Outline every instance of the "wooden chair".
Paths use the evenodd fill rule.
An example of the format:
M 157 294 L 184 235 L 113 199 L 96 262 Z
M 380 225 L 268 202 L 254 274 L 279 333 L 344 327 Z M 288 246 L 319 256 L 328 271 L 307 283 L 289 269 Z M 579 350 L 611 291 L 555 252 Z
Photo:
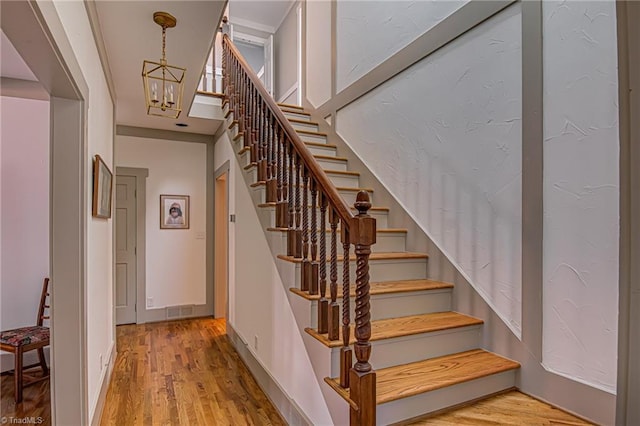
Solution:
M 24 327 L 0 332 L 0 350 L 14 353 L 15 358 L 14 379 L 15 399 L 16 405 L 22 401 L 24 387 L 45 380 L 49 378 L 49 370 L 44 355 L 44 348 L 50 344 L 50 332 L 49 327 L 43 326 L 44 320 L 50 318 L 44 311 L 50 307 L 47 303 L 49 279 L 45 277 L 39 306 L 36 326 Z M 23 353 L 37 349 L 38 353 L 39 362 L 31 365 L 23 366 Z M 39 366 L 42 370 L 42 376 L 38 377 L 33 377 L 24 371 Z M 29 381 L 24 381 L 26 377 Z

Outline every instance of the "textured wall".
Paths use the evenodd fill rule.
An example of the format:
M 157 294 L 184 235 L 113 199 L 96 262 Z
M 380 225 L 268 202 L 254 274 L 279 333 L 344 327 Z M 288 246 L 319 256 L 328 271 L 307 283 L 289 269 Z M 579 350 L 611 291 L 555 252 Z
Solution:
M 520 6 L 516 5 L 475 28 L 340 111 L 337 118 L 337 131 L 420 225 L 468 278 L 477 290 L 516 334 L 520 334 L 521 312 L 521 26 Z
M 466 0 L 457 0 L 453 1 L 337 1 L 337 72 L 336 76 L 338 92 L 351 84 L 452 13 L 466 3 Z
M 559 2 L 543 2 L 544 22 L 544 168 L 544 297 L 543 360 L 549 370 L 615 393 L 617 345 L 619 198 L 618 173 L 618 116 L 616 18 L 615 3 L 611 1 Z
M 122 136 L 116 136 L 116 167 L 136 167 L 149 169 L 149 176 L 146 182 L 146 297 L 153 297 L 154 308 L 187 304 L 206 304 L 205 232 L 206 220 L 205 210 L 206 184 L 206 145 L 202 144 Z M 159 227 L 160 194 L 190 195 L 190 228 L 186 230 L 164 230 Z

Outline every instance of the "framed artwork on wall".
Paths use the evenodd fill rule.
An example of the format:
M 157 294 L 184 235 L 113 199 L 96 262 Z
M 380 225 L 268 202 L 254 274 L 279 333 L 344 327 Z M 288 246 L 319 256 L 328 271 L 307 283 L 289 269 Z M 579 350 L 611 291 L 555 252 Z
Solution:
M 113 175 L 106 164 L 99 155 L 96 155 L 93 163 L 93 192 L 92 215 L 94 217 L 109 219 L 111 215 Z
M 187 195 L 160 195 L 160 229 L 189 229 L 190 197 Z

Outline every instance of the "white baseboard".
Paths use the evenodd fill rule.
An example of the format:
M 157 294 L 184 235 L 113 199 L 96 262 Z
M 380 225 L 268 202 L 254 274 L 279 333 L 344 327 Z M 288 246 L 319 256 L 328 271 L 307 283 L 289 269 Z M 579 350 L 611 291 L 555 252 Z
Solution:
M 291 398 L 285 392 L 250 350 L 247 344 L 235 330 L 231 324 L 227 320 L 227 334 L 234 347 L 260 387 L 279 412 L 286 422 L 291 425 L 303 425 L 312 426 L 312 423 L 295 401 Z
M 91 420 L 91 425 L 96 426 L 100 425 L 101 418 L 104 408 L 107 394 L 117 355 L 116 344 L 114 340 L 111 345 L 111 349 L 109 352 L 109 358 L 106 364 L 106 371 L 103 377 L 99 394 L 93 416 Z

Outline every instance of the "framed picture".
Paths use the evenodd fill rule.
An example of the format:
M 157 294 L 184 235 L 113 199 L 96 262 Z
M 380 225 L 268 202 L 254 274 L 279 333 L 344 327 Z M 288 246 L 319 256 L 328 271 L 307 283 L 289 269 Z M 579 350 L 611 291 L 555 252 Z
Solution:
M 99 155 L 95 155 L 95 159 L 93 165 L 93 193 L 92 216 L 100 218 L 111 218 L 112 193 L 113 175 L 105 163 Z
M 189 229 L 190 199 L 189 195 L 160 195 L 160 229 Z

